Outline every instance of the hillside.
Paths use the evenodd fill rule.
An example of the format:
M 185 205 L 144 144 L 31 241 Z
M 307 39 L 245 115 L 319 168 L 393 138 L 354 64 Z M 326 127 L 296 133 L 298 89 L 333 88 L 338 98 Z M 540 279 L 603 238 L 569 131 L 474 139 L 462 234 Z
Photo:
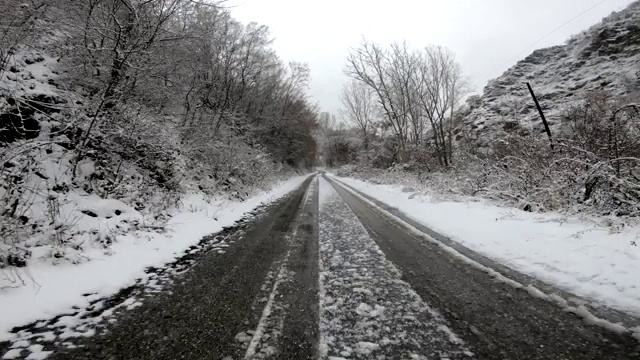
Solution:
M 37 262 L 76 263 L 91 260 L 86 254 L 95 249 L 109 253 L 122 236 L 138 231 L 153 233 L 170 231 L 167 224 L 176 214 L 199 211 L 214 203 L 219 212 L 228 203 L 242 202 L 284 179 L 305 171 L 313 164 L 315 147 L 311 134 L 316 114 L 305 93 L 310 71 L 304 63 L 284 63 L 271 48 L 267 26 L 239 23 L 222 6 L 198 4 L 187 0 L 132 2 L 88 2 L 40 0 L 27 3 L 11 0 L 0 6 L 0 17 L 12 20 L 1 23 L 0 52 L 0 269 L 22 268 Z M 24 283 L 18 274 L 9 279 L 10 286 Z
M 640 80 L 640 2 L 634 2 L 624 10 L 607 16 L 602 22 L 574 36 L 563 45 L 536 50 L 497 78 L 489 82 L 479 99 L 475 99 L 470 105 L 472 109 L 468 115 L 464 117 L 462 129 L 468 129 L 469 137 L 476 138 L 481 146 L 487 146 L 490 139 L 503 132 L 513 132 L 523 135 L 545 132 L 525 83 L 530 82 L 548 119 L 553 133 L 562 132 L 566 124 L 563 120 L 567 109 L 578 102 L 582 101 L 588 93 L 596 91 L 606 91 L 612 96 L 619 99 L 630 96 Z
M 457 105 L 466 93 L 462 66 L 455 60 L 455 54 L 444 46 L 430 46 L 417 50 L 400 43 L 383 46 L 366 40 L 349 54 L 346 69 L 352 81 L 343 88 L 342 96 L 345 112 L 356 132 L 351 133 L 338 129 L 329 133 L 324 144 L 324 159 L 329 166 L 352 165 L 337 174 L 359 173 L 365 179 L 387 182 L 412 178 L 435 193 L 482 197 L 530 211 L 555 211 L 611 217 L 613 224 L 624 218 L 637 218 L 640 214 L 640 65 L 640 2 L 636 1 L 624 10 L 607 16 L 601 22 L 570 38 L 565 44 L 535 51 L 488 84 L 481 95 L 469 96 L 461 107 Z M 527 85 L 532 86 L 550 125 L 552 136 L 550 143 Z

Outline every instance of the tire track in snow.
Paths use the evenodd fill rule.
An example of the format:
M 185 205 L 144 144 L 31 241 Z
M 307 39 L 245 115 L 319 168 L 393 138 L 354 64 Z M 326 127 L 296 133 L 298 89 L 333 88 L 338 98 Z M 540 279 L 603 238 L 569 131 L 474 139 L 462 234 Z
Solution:
M 364 196 L 348 185 L 336 179 L 331 180 L 338 182 L 340 187 L 359 199 L 377 212 L 393 221 L 411 233 L 441 248 L 451 257 L 487 274 L 497 282 L 505 284 L 515 289 L 524 291 L 533 298 L 544 300 L 555 304 L 567 312 L 573 313 L 584 320 L 586 324 L 596 326 L 621 336 L 630 335 L 640 342 L 640 327 L 628 328 L 621 323 L 615 323 L 601 317 L 595 315 L 583 304 L 579 302 L 575 305 L 571 305 L 568 300 L 555 293 L 546 293 L 530 283 L 526 285 L 511 277 L 466 255 L 457 249 L 437 239 L 415 227 L 411 224 L 398 216 L 389 212 L 376 204 L 372 201 Z
M 423 359 L 438 358 L 463 359 L 474 356 L 467 345 L 449 329 L 446 320 L 437 312 L 429 307 L 407 283 L 401 280 L 401 273 L 385 256 L 352 211 L 326 180 L 320 179 L 319 259 L 320 319 L 320 359 L 356 358 L 365 359 L 380 357 Z
M 277 273 L 272 285 L 269 276 L 263 286 L 268 288 L 271 284 L 271 289 L 260 319 L 248 345 L 243 359 L 280 358 L 288 344 L 284 344 L 285 326 L 298 326 L 301 324 L 293 324 L 294 321 L 290 321 L 288 314 L 291 310 L 298 290 L 294 288 L 296 272 L 293 268 L 300 255 L 300 250 L 307 238 L 299 235 L 299 230 L 306 224 L 304 216 L 308 215 L 304 210 L 310 205 L 310 201 L 315 197 L 317 190 L 317 180 L 313 180 L 306 192 L 300 206 L 300 213 L 296 218 L 290 233 L 286 235 L 287 250 L 283 258 L 271 273 Z M 238 336 L 242 338 L 242 333 Z
M 283 282 L 287 281 L 288 275 L 287 265 L 292 251 L 288 250 L 284 258 L 279 266 L 278 272 L 268 299 L 256 329 L 255 329 L 244 358 L 251 359 L 265 357 L 273 355 L 275 351 L 265 340 L 265 335 L 268 331 L 272 340 L 277 339 L 282 332 L 282 323 L 278 320 L 282 317 L 281 313 L 283 309 L 282 304 L 276 299 L 279 294 L 279 288 Z M 297 234 L 296 228 L 291 236 L 295 238 Z M 286 242 L 290 243 L 292 239 L 288 238 Z
M 170 287 L 147 299 L 134 311 L 125 311 L 117 316 L 117 320 L 94 337 L 74 339 L 75 349 L 59 348 L 50 356 L 55 359 L 129 359 L 152 360 L 195 359 L 243 359 L 253 333 L 246 330 L 256 328 L 276 276 L 279 262 L 287 253 L 286 238 L 296 221 L 303 198 L 311 178 L 308 178 L 301 186 L 270 205 L 261 217 L 248 223 L 243 232 L 233 232 L 230 236 L 236 239 L 234 245 L 227 247 L 225 257 L 211 252 L 204 253 L 190 270 L 176 276 Z M 272 276 L 269 285 L 261 289 L 270 272 Z M 244 331 L 246 339 L 240 340 L 235 336 Z
M 348 186 L 329 178 L 336 190 L 363 223 L 371 235 L 393 261 L 405 272 L 406 278 L 421 296 L 444 312 L 456 331 L 474 344 L 474 350 L 481 358 L 496 359 L 514 358 L 521 359 L 638 359 L 639 350 L 637 342 L 618 324 L 601 322 L 591 317 L 590 313 L 576 314 L 575 309 L 555 294 L 548 295 L 531 286 L 526 286 L 458 252 L 450 246 L 433 238 L 383 205 L 379 205 Z

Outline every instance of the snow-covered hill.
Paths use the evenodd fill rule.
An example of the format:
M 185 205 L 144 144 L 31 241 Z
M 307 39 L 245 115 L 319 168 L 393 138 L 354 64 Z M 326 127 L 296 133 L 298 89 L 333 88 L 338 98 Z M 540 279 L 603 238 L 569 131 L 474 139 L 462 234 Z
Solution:
M 481 145 L 486 145 L 498 134 L 505 132 L 514 132 L 522 135 L 537 134 L 545 131 L 526 86 L 527 81 L 531 84 L 539 100 L 554 133 L 561 132 L 563 125 L 563 115 L 571 105 L 582 100 L 589 92 L 603 90 L 621 100 L 632 93 L 640 81 L 640 0 L 628 6 L 625 10 L 612 13 L 600 23 L 572 37 L 566 44 L 537 50 L 516 64 L 499 77 L 489 82 L 479 99 L 470 102 L 471 112 L 464 117 L 462 129 L 467 130 L 471 138 L 477 138 Z M 463 137 L 460 133 L 457 140 Z
M 297 95 L 275 96 L 271 87 L 255 85 L 262 79 L 252 78 L 250 86 L 244 86 L 251 75 L 243 71 L 242 80 L 233 67 L 205 61 L 200 65 L 187 66 L 184 59 L 199 60 L 223 55 L 201 55 L 193 34 L 202 28 L 177 37 L 175 24 L 167 18 L 178 14 L 165 8 L 161 0 L 138 2 L 124 10 L 108 1 L 89 6 L 83 1 L 43 0 L 28 2 L 9 0 L 0 5 L 0 19 L 11 19 L 0 26 L 0 226 L 0 298 L 7 290 L 25 286 L 34 266 L 80 264 L 96 258 L 90 253 L 111 254 L 117 244 L 138 231 L 149 232 L 151 237 L 170 230 L 170 220 L 180 213 L 199 212 L 201 207 L 191 201 L 195 198 L 206 202 L 225 200 L 217 208 L 228 208 L 226 202 L 240 203 L 309 167 L 314 155 L 310 127 L 315 116 L 302 91 Z M 237 30 L 230 41 L 225 32 L 201 37 L 206 44 L 240 42 L 268 35 L 236 22 L 225 9 L 212 6 L 207 14 L 212 26 L 234 26 Z M 264 60 L 267 49 L 280 80 L 270 77 L 263 81 L 273 87 L 291 86 L 290 70 L 264 42 L 242 52 L 243 61 Z M 112 35 L 122 30 L 118 16 L 135 18 L 127 41 Z M 296 117 L 286 115 L 281 105 L 295 103 Z M 198 7 L 188 1 L 174 1 L 172 6 Z M 205 79 L 198 74 L 208 71 L 219 77 Z M 252 106 L 239 104 L 251 97 Z M 212 90 L 223 87 L 220 78 L 225 78 L 224 91 Z M 306 153 L 304 166 L 297 160 Z M 151 27 L 156 29 L 153 35 L 146 34 Z M 267 100 L 257 100 L 259 91 Z M 302 118 L 310 121 L 300 128 Z

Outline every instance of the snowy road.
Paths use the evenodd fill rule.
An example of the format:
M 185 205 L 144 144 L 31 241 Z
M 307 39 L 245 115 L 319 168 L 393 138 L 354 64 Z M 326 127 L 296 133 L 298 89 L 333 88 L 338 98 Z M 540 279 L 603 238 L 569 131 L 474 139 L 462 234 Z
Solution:
M 321 305 L 320 309 L 321 357 L 367 358 L 382 355 L 386 358 L 429 359 L 465 359 L 474 355 L 466 345 L 449 329 L 448 324 L 439 313 L 426 304 L 414 290 L 402 278 L 401 272 L 389 261 L 349 207 L 326 180 L 320 179 L 320 216 L 319 221 Z
M 621 335 L 576 315 L 529 289 L 516 286 L 519 276 L 485 260 L 478 264 L 473 253 L 460 254 L 434 241 L 425 241 L 425 235 L 345 185 L 322 176 L 315 176 L 251 220 L 223 233 L 212 236 L 206 251 L 193 255 L 180 271 L 174 271 L 152 290 L 132 289 L 101 301 L 98 309 L 80 309 L 73 315 L 41 322 L 20 329 L 20 344 L 0 344 L 0 358 L 17 358 L 102 359 L 415 359 L 636 359 L 640 356 L 637 342 L 626 334 Z M 84 327 L 82 333 L 60 319 L 85 319 L 74 326 Z M 214 250 L 224 245 L 225 253 Z

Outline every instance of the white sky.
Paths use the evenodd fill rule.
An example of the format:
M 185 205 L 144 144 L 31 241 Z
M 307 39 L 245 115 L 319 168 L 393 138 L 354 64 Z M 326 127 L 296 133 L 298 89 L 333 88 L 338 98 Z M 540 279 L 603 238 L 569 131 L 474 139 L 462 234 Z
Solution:
M 604 0 L 396 0 L 390 1 L 362 0 L 228 0 L 227 5 L 233 6 L 231 11 L 235 18 L 245 23 L 255 21 L 268 26 L 275 40 L 274 47 L 283 60 L 309 63 L 312 78 L 309 91 L 312 101 L 317 102 L 322 110 L 336 113 L 340 105 L 338 98 L 339 91 L 347 79 L 343 72 L 348 49 L 359 45 L 363 37 L 386 46 L 393 41 L 406 41 L 415 49 L 430 44 L 443 45 L 453 50 L 476 91 L 480 92 L 488 80 L 494 78 L 537 48 L 563 43 L 569 36 L 596 24 L 605 16 L 630 4 L 632 0 L 606 0 L 533 46 L 529 46 L 572 18 Z

